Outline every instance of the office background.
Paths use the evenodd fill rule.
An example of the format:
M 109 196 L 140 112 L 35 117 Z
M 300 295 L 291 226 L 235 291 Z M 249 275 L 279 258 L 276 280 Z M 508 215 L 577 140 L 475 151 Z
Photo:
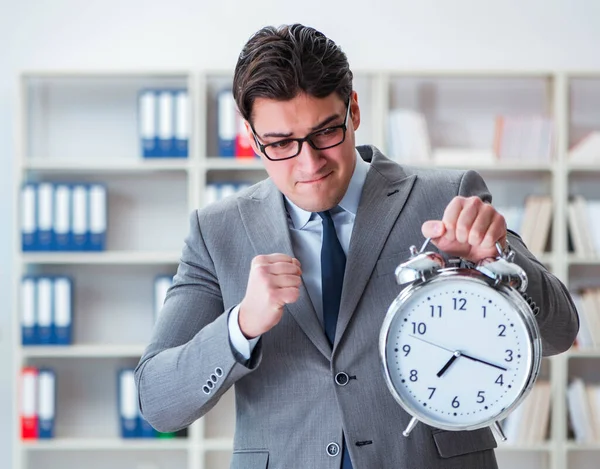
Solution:
M 240 49 L 251 33 L 263 25 L 299 22 L 315 26 L 337 41 L 348 55 L 352 68 L 364 70 L 400 69 L 523 70 L 600 70 L 600 2 L 593 0 L 507 0 L 503 1 L 457 0 L 451 2 L 428 0 L 413 1 L 389 0 L 326 2 L 315 0 L 288 2 L 273 0 L 242 1 L 146 0 L 89 0 L 85 2 L 74 0 L 0 0 L 0 357 L 0 463 L 2 467 L 10 467 L 11 441 L 11 413 L 15 402 L 12 395 L 11 320 L 17 316 L 11 309 L 11 270 L 15 230 L 12 225 L 16 111 L 18 96 L 17 75 L 23 70 L 64 70 L 209 69 L 232 70 Z

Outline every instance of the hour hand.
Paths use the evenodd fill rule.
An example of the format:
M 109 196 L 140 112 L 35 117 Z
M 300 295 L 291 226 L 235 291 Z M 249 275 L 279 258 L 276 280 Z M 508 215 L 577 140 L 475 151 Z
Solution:
M 437 374 L 438 377 L 441 377 L 451 365 L 455 360 L 461 356 L 461 352 L 459 351 L 455 351 L 453 355 L 443 367 Z

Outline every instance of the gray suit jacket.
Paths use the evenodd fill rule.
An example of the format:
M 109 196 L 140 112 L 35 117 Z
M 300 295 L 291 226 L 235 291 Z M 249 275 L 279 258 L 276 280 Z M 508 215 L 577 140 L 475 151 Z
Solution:
M 359 147 L 360 155 L 371 164 L 362 194 L 349 249 L 335 343 L 331 348 L 304 287 L 297 302 L 288 306 L 280 323 L 261 337 L 248 363 L 239 357 L 230 344 L 227 321 L 229 312 L 244 297 L 251 260 L 255 255 L 279 252 L 293 254 L 282 195 L 268 178 L 236 196 L 193 213 L 179 268 L 153 336 L 135 372 L 143 416 L 159 431 L 173 431 L 189 425 L 210 410 L 225 391 L 235 384 L 236 424 L 232 469 L 340 469 L 340 456 L 330 457 L 326 450 L 330 442 L 341 443 L 343 431 L 355 469 L 379 468 L 386 469 L 412 468 L 477 469 L 497 467 L 494 454 L 495 440 L 488 428 L 467 432 L 440 431 L 419 423 L 408 439 L 400 435 L 410 418 L 393 399 L 386 387 L 378 354 L 378 337 L 385 312 L 400 290 L 394 279 L 394 268 L 409 256 L 409 246 L 422 244 L 421 224 L 430 218 L 440 219 L 448 202 L 456 195 L 477 195 L 488 201 L 492 200 L 482 179 L 474 172 L 427 170 L 402 167 L 383 156 L 375 147 Z M 542 333 L 545 356 L 565 351 L 572 343 L 578 330 L 577 314 L 566 288 L 533 257 L 518 237 L 510 234 L 510 241 L 517 253 L 517 262 L 526 270 L 530 281 L 528 292 L 541 308 L 537 318 Z M 352 377 L 346 386 L 338 386 L 333 379 L 340 370 Z

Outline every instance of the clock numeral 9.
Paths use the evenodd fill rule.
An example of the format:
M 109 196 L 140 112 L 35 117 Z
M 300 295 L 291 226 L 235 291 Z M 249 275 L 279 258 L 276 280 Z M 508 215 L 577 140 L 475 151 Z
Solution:
M 506 362 L 510 362 L 513 361 L 513 351 L 509 349 L 508 348 L 505 352 L 507 353 L 507 357 L 505 359 Z
M 483 391 L 479 391 L 477 397 L 478 397 L 477 402 L 478 403 L 483 403 L 485 401 L 485 397 L 484 396 L 485 392 Z
M 498 329 L 500 329 L 500 333 L 497 335 L 500 337 L 506 337 L 505 333 L 506 329 L 506 326 L 501 324 L 502 325 L 498 325 Z
M 411 370 L 410 373 L 410 381 L 415 382 L 418 380 L 418 374 L 417 370 Z
M 423 335 L 426 333 L 426 324 L 421 322 L 422 323 L 418 323 L 412 322 L 413 330 L 413 334 L 418 333 L 418 334 Z
M 410 354 L 411 348 L 409 345 L 404 345 L 402 349 L 405 353 L 405 356 L 408 356 L 409 352 Z
M 460 405 L 459 401 L 457 399 L 458 396 L 454 396 L 456 397 L 452 400 L 452 407 L 454 408 L 458 408 Z
M 454 310 L 466 311 L 467 298 L 453 298 Z
M 432 318 L 435 317 L 436 312 L 436 308 L 437 310 L 438 317 L 441 318 L 442 316 L 442 306 L 440 305 L 436 306 L 432 305 L 430 305 L 431 316 Z

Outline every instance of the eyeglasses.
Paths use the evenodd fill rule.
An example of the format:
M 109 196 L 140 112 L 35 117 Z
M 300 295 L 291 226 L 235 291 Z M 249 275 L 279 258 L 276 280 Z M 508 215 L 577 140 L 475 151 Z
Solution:
M 323 150 L 335 147 L 344 142 L 347 129 L 347 123 L 350 112 L 350 100 L 347 101 L 347 110 L 343 124 L 315 131 L 302 138 L 288 138 L 264 145 L 259 142 L 255 130 L 251 127 L 254 140 L 261 151 L 269 160 L 276 161 L 280 161 L 290 159 L 295 157 L 300 153 L 303 143 L 306 142 L 315 150 Z

